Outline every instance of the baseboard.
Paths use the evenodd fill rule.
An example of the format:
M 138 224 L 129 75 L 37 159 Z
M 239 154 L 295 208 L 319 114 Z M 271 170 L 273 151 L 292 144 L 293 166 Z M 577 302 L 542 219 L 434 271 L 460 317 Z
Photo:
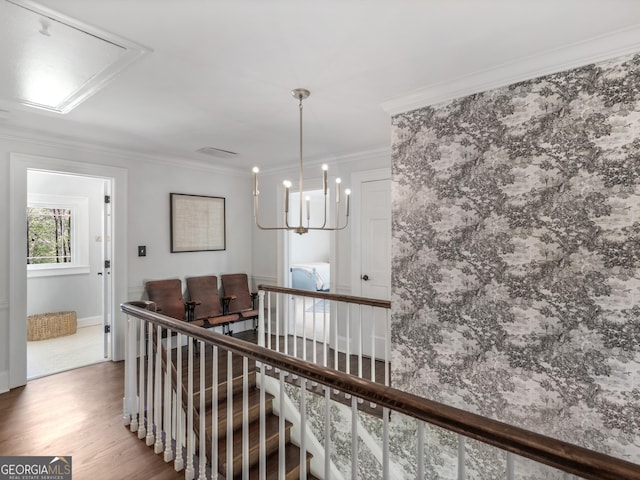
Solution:
M 5 371 L 1 372 L 0 373 L 0 394 L 3 393 L 7 392 L 10 390 L 9 385 L 9 372 Z
M 91 317 L 85 317 L 77 320 L 77 327 L 79 328 L 100 325 L 103 323 L 103 317 L 101 316 L 93 316 Z

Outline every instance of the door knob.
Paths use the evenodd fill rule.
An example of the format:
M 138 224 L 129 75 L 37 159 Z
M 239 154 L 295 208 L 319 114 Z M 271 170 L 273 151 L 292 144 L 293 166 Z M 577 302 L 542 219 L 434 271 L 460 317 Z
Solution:
M 366 274 L 365 274 L 360 278 L 364 281 L 368 281 L 369 279 L 368 275 Z

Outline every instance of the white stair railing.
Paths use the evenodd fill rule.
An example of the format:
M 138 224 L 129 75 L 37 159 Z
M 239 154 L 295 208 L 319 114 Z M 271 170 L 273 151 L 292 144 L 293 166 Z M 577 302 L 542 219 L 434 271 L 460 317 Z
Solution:
M 366 366 L 368 371 L 367 380 L 390 385 L 390 301 L 352 296 L 260 285 L 258 292 L 258 331 L 259 345 L 286 354 L 363 378 Z M 283 310 L 282 305 L 288 306 Z
M 567 479 L 569 475 L 598 480 L 640 479 L 640 466 L 406 393 L 381 384 L 169 318 L 132 304 L 125 304 L 121 307 L 128 317 L 123 421 L 179 471 L 184 468 L 185 479 L 209 479 L 257 476 L 263 479 L 314 476 L 318 478 L 361 478 L 367 474 L 361 468 L 378 468 L 382 478 L 432 478 L 433 473 L 456 472 L 459 480 L 476 477 L 474 462 L 477 451 L 489 452 L 506 479 L 514 479 L 519 466 L 527 457 L 527 473 L 546 465 L 558 470 L 547 470 L 544 479 Z M 284 404 L 292 401 L 296 404 L 301 416 L 295 422 L 301 434 L 297 444 L 291 441 L 292 422 L 286 418 Z M 426 456 L 426 447 L 435 441 L 444 441 L 443 448 L 450 448 L 450 452 L 433 461 Z M 311 443 L 322 445 L 324 449 L 322 462 L 311 462 Z M 279 417 L 273 415 L 274 396 L 268 392 L 267 383 L 275 383 L 277 388 Z M 373 403 L 382 411 L 381 418 L 368 416 L 361 406 Z M 338 401 L 333 394 L 337 389 L 344 397 Z M 311 430 L 318 442 L 306 435 Z M 250 399 L 259 399 L 255 406 Z M 364 424 L 374 427 L 367 431 Z

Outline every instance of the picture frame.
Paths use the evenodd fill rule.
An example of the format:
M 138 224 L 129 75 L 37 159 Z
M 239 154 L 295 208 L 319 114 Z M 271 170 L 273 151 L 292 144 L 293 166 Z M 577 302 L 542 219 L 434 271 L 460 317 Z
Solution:
M 175 193 L 170 193 L 171 253 L 226 250 L 225 198 L 221 197 Z

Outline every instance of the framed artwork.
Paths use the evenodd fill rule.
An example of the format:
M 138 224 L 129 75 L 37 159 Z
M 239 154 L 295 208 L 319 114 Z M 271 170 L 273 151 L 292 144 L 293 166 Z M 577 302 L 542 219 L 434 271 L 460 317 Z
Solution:
M 171 253 L 184 252 L 205 251 L 226 250 L 225 221 L 225 198 L 208 196 L 170 193 L 171 215 Z

